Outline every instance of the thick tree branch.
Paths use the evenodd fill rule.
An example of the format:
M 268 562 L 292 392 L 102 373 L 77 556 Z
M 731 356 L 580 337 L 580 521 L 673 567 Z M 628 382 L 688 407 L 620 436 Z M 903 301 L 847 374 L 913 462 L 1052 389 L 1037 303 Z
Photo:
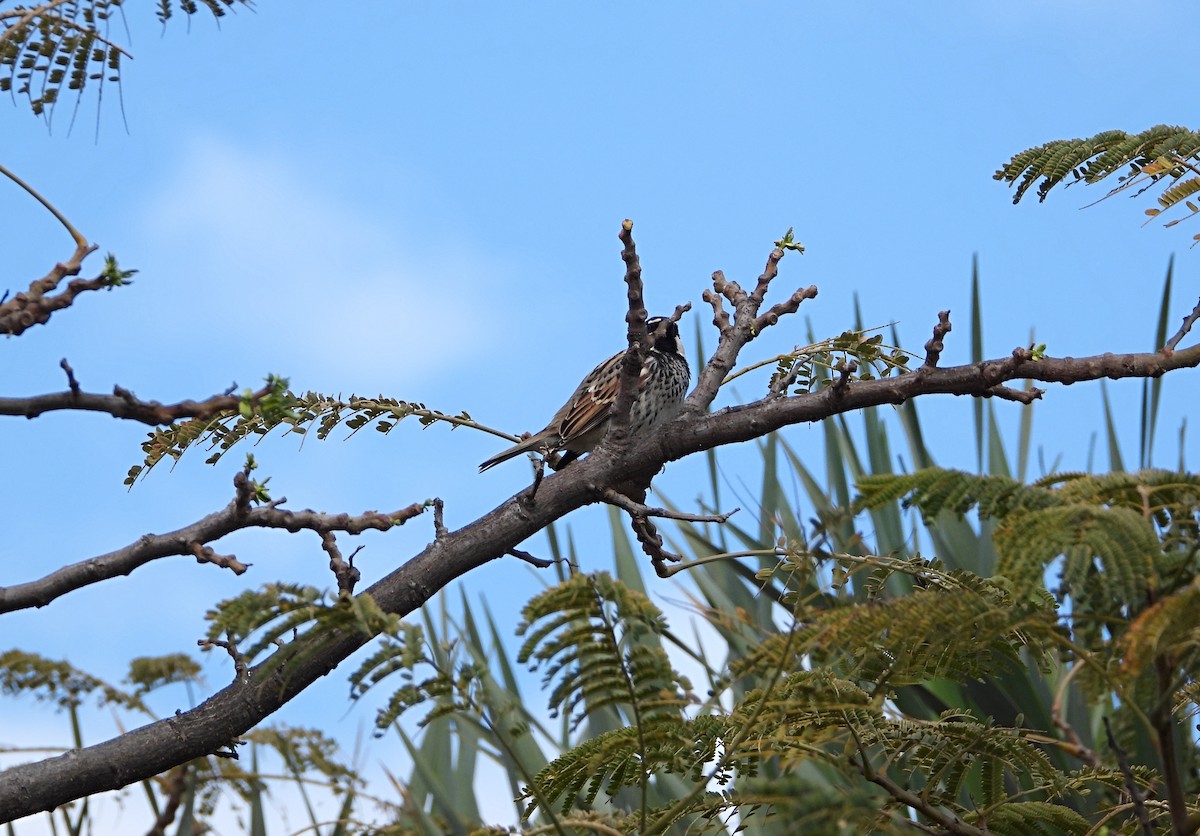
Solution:
M 425 504 L 417 503 L 389 514 L 370 512 L 357 516 L 346 514 L 326 514 L 308 510 L 292 511 L 279 508 L 282 499 L 260 507 L 240 507 L 241 489 L 239 484 L 239 496 L 223 509 L 190 525 L 162 535 L 147 534 L 124 548 L 63 567 L 36 581 L 0 588 L 0 613 L 33 607 L 42 607 L 68 592 L 114 577 L 128 574 L 152 560 L 173 555 L 192 555 L 202 562 L 211 562 L 239 572 L 245 567 L 230 556 L 219 555 L 203 545 L 238 530 L 258 527 L 283 529 L 292 532 L 310 530 L 323 534 L 336 531 L 357 534 L 367 530 L 385 531 L 423 512 Z M 244 472 L 235 477 L 235 482 L 247 479 Z
M 762 316 L 758 313 L 784 253 L 783 243 L 772 252 L 752 294 L 715 273 L 712 290 L 705 293 L 721 335 L 716 351 L 702 371 L 697 387 L 676 419 L 618 445 L 601 444 L 590 456 L 542 480 L 535 499 L 523 491 L 471 524 L 455 531 L 446 530 L 439 509 L 435 541 L 364 591 L 383 610 L 403 616 L 413 612 L 453 580 L 504 554 L 529 558 L 516 547 L 526 539 L 572 511 L 596 501 L 611 488 L 640 505 L 645 493 L 638 492 L 665 463 L 717 446 L 754 439 L 788 425 L 816 421 L 846 412 L 938 393 L 985 397 L 1014 380 L 1072 383 L 1102 378 L 1155 377 L 1168 371 L 1200 366 L 1200 345 L 1174 352 L 1034 359 L 1028 350 L 1016 349 L 1010 357 L 946 369 L 928 365 L 916 373 L 863 381 L 852 380 L 847 370 L 835 384 L 810 393 L 781 398 L 777 392 L 755 403 L 705 413 L 743 346 L 760 331 L 817 294 L 815 287 L 800 290 Z M 109 741 L 46 760 L 12 767 L 0 774 L 0 820 L 9 820 L 56 807 L 76 798 L 129 785 L 206 754 L 232 751 L 231 743 L 334 668 L 373 637 L 351 628 L 333 628 L 300 635 L 303 650 L 285 646 L 195 708 L 134 730 Z M 631 355 L 637 356 L 635 320 L 645 322 L 638 265 L 628 226 L 622 226 L 630 304 Z M 238 509 L 236 499 L 231 514 L 289 514 L 273 508 Z M 723 308 L 722 298 L 734 307 L 733 323 Z M 289 516 L 295 530 L 307 526 L 296 522 L 303 512 Z M 424 506 L 414 506 L 398 514 L 413 516 Z M 50 398 L 87 398 L 68 392 Z M 652 525 L 638 536 L 656 537 Z M 56 408 L 79 407 L 68 400 Z M 322 530 L 349 530 L 326 524 Z M 186 544 L 203 541 L 191 535 Z M 11 414 L 29 414 L 27 407 Z
M 595 485 L 617 486 L 630 479 L 651 476 L 669 461 L 721 445 L 753 439 L 787 425 L 816 421 L 841 413 L 936 393 L 981 396 L 996 386 L 1014 380 L 1072 383 L 1103 378 L 1154 377 L 1169 371 L 1200 366 L 1200 345 L 1166 355 L 1162 353 L 1115 354 L 1034 360 L 1020 349 L 1011 357 L 881 379 L 850 382 L 837 397 L 830 388 L 792 397 L 770 398 L 708 414 L 686 413 L 632 441 L 620 455 L 604 448 L 543 480 L 535 503 L 522 503 L 516 495 L 473 523 L 450 532 L 364 591 L 384 610 L 407 616 L 457 577 L 517 548 L 521 542 L 573 510 L 596 501 Z M 125 786 L 227 746 L 324 675 L 372 638 L 358 632 L 332 630 L 299 638 L 310 645 L 301 654 L 285 647 L 286 666 L 271 656 L 253 669 L 245 680 L 226 687 L 195 708 L 102 743 L 39 762 L 19 765 L 0 773 L 0 809 L 8 820 L 53 808 L 75 798 Z

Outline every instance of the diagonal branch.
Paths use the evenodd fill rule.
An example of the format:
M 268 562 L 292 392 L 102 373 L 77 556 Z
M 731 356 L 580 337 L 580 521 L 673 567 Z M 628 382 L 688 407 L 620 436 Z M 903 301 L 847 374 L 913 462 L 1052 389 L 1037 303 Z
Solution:
M 1194 324 L 1200 319 L 1200 302 L 1198 302 L 1189 315 L 1184 318 L 1181 328 L 1176 333 L 1165 345 L 1163 349 L 1164 353 L 1170 353 L 1174 351 L 1179 343 L 1189 332 Z
M 1071 383 L 1108 378 L 1152 378 L 1173 370 L 1200 367 L 1200 345 L 1177 351 L 1034 359 L 1028 349 L 1016 349 L 1011 356 L 963 366 L 926 368 L 923 372 L 859 381 L 790 397 L 767 397 L 757 402 L 705 413 L 738 350 L 749 340 L 756 317 L 742 318 L 754 302 L 731 282 L 720 288 L 721 297 L 733 304 L 739 320 L 723 328 L 722 341 L 685 409 L 675 419 L 629 440 L 628 446 L 603 456 L 589 456 L 543 479 L 536 504 L 510 497 L 476 521 L 442 536 L 364 591 L 384 611 L 404 616 L 419 608 L 446 585 L 481 565 L 516 550 L 520 543 L 576 509 L 597 501 L 596 486 L 617 487 L 656 473 L 665 463 L 717 446 L 754 439 L 788 425 L 811 422 L 867 407 L 894 404 L 933 393 L 981 397 L 1014 380 Z M 328 673 L 373 637 L 361 631 L 336 628 L 301 635 L 249 671 L 246 677 L 218 691 L 197 707 L 121 735 L 109 741 L 37 762 L 14 766 L 0 774 L 0 819 L 9 820 L 51 809 L 76 798 L 129 785 L 193 759 L 221 750 Z M 713 304 L 715 320 L 722 320 L 720 299 Z M 770 264 L 756 292 L 771 278 Z
M 793 397 L 769 399 L 704 415 L 682 415 L 635 440 L 621 456 L 588 457 L 544 479 L 536 504 L 523 504 L 512 496 L 473 523 L 449 533 L 364 591 L 385 611 L 404 616 L 416 610 L 450 582 L 517 547 L 524 540 L 570 512 L 596 501 L 594 486 L 618 484 L 632 472 L 655 472 L 666 462 L 715 446 L 753 439 L 790 424 L 803 423 L 870 406 L 898 403 L 935 392 L 979 396 L 1000 383 L 1026 379 L 1065 383 L 1112 377 L 1153 377 L 1172 370 L 1200 366 L 1200 345 L 1168 355 L 1149 353 L 1032 360 L 1020 354 L 972 365 L 930 369 L 928 373 L 854 382 L 835 400 L 828 389 Z M 195 708 L 96 745 L 33 763 L 18 765 L 0 773 L 0 809 L 8 819 L 20 818 L 93 793 L 124 787 L 226 746 L 328 673 L 371 638 L 361 633 L 335 630 L 302 637 L 304 652 L 286 646 L 253 669 L 245 681 L 226 686 Z

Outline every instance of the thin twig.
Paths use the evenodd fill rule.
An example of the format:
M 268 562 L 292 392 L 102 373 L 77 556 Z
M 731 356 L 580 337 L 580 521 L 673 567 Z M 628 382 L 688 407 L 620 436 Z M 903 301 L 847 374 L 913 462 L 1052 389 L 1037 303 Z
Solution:
M 1164 345 L 1163 352 L 1167 354 L 1173 353 L 1177 345 L 1190 330 L 1193 325 L 1200 319 L 1200 302 L 1198 302 L 1189 315 L 1185 316 L 1181 327 L 1177 333 Z
M 1084 668 L 1081 663 L 1075 662 L 1063 677 L 1056 690 L 1051 709 L 1051 718 L 1053 723 L 1063 734 L 1070 747 L 1071 753 L 1089 766 L 1095 769 L 1101 769 L 1105 765 L 1095 751 L 1085 745 L 1074 728 L 1065 718 L 1063 710 L 1063 704 L 1065 700 L 1066 691 L 1075 675 Z
M 60 362 L 60 366 L 66 374 L 68 381 L 69 389 L 73 396 L 78 397 L 81 392 L 81 388 L 74 375 L 74 371 L 65 357 Z
M 689 522 L 699 522 L 724 523 L 734 514 L 738 512 L 740 508 L 721 514 L 694 514 L 674 511 L 667 509 L 647 506 L 628 497 L 611 488 L 606 488 L 598 492 L 606 502 L 622 509 L 634 515 L 665 518 Z
M 548 568 L 554 565 L 558 561 L 551 559 L 545 559 L 536 557 L 528 552 L 514 548 L 507 551 L 506 554 L 516 557 L 540 569 Z
M 936 367 L 944 347 L 944 338 L 952 329 L 949 310 L 943 310 L 938 313 L 939 322 L 934 326 L 932 338 L 925 343 L 926 356 L 923 366 L 931 368 Z
M 1005 386 L 997 385 L 982 393 L 982 397 L 995 397 L 1027 405 L 1039 399 L 1045 394 L 1045 390 L 1037 387 L 1033 387 L 1026 389 L 1017 389 Z
M 35 189 L 6 167 L 0 164 L 0 174 L 7 177 L 25 191 L 51 213 L 70 234 L 76 245 L 77 249 L 87 249 L 91 246 L 84 237 L 66 218 L 60 211 Z
M 1117 758 L 1119 767 L 1125 779 L 1127 789 L 1131 798 L 1133 809 L 1145 836 L 1153 836 L 1154 832 L 1145 803 L 1146 797 L 1138 785 L 1134 776 L 1126 753 L 1118 744 L 1113 733 L 1109 719 L 1106 715 L 1103 720 L 1109 746 Z
M 364 548 L 360 545 L 349 557 L 344 559 L 337 545 L 334 533 L 330 531 L 320 532 L 322 548 L 330 557 L 329 569 L 334 573 L 338 586 L 339 594 L 352 595 L 355 586 L 361 578 L 361 573 L 353 564 L 354 557 Z
M 934 821 L 948 832 L 965 836 L 983 836 L 987 832 L 964 821 L 955 814 L 930 804 L 919 795 L 901 786 L 882 770 L 876 770 L 871 766 L 864 748 L 860 742 L 860 750 L 856 760 L 854 756 L 850 758 L 851 764 L 857 766 L 867 780 L 881 787 L 896 800 Z
M 659 573 L 660 577 L 668 578 L 678 573 L 692 569 L 704 564 L 718 561 L 736 559 L 744 557 L 771 556 L 782 556 L 783 553 L 776 549 L 768 550 L 761 549 L 715 554 L 684 562 L 680 562 L 670 567 L 664 567 L 664 571 Z
M 763 329 L 775 324 L 781 316 L 795 312 L 804 300 L 817 296 L 817 288 L 813 286 L 796 290 L 788 299 L 773 306 L 764 314 L 758 314 L 770 284 L 778 276 L 778 266 L 785 253 L 785 247 L 802 251 L 800 247 L 791 243 L 790 234 L 769 253 L 763 273 L 759 276 L 753 291 L 747 294 L 737 282 L 727 280 L 722 271 L 715 271 L 712 275 L 713 289 L 704 291 L 702 298 L 712 306 L 714 314 L 713 322 L 721 333 L 717 348 L 699 373 L 697 385 L 685 402 L 684 413 L 703 413 L 710 406 L 723 382 L 735 366 L 739 353 L 746 344 L 757 337 Z M 735 318 L 731 320 L 722 300 L 728 301 L 734 310 Z
M 225 555 L 219 554 L 213 549 L 198 542 L 192 542 L 191 547 L 191 552 L 195 557 L 198 563 L 210 563 L 219 567 L 229 569 L 236 575 L 243 575 L 252 564 L 241 563 L 234 555 Z
M 232 633 L 227 633 L 227 640 L 219 640 L 201 639 L 197 641 L 197 646 L 206 651 L 216 647 L 223 648 L 234 662 L 236 683 L 248 681 L 249 676 L 247 663 L 236 645 Z

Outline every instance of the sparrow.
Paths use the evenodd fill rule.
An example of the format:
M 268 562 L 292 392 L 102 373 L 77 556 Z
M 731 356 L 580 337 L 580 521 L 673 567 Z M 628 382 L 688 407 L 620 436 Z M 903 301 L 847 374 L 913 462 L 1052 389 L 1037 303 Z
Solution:
M 618 394 L 623 350 L 604 361 L 585 376 L 570 398 L 557 412 L 544 429 L 482 463 L 479 472 L 526 452 L 550 453 L 562 451 L 559 468 L 595 448 L 608 432 L 611 413 Z M 690 370 L 676 323 L 665 317 L 653 317 L 645 321 L 652 345 L 644 358 L 630 415 L 630 433 L 643 432 L 673 417 L 681 403 L 690 381 Z

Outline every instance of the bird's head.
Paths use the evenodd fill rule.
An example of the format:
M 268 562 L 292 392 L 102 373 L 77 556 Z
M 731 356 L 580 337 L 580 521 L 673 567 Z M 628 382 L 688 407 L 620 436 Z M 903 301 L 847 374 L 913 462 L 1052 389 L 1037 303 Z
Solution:
M 684 356 L 684 348 L 677 325 L 667 317 L 652 317 L 647 319 L 646 326 L 651 340 L 651 344 L 654 349 L 664 353 Z

